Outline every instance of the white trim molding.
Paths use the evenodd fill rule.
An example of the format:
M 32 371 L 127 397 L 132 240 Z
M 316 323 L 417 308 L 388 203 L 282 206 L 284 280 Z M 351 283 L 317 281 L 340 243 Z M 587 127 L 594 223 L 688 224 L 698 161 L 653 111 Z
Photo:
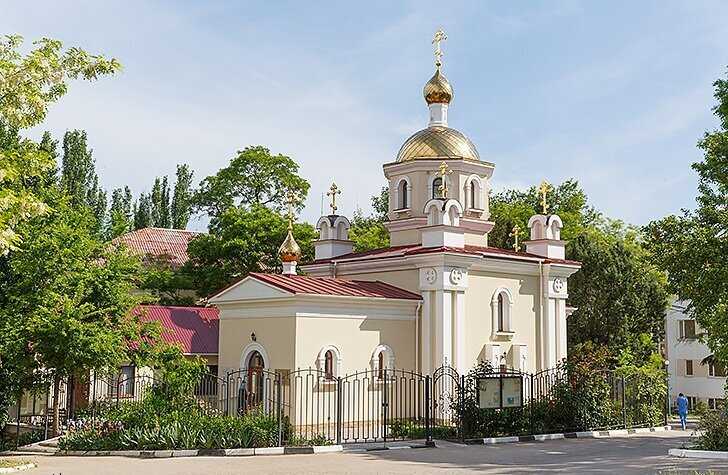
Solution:
M 341 372 L 341 354 L 339 350 L 334 344 L 328 344 L 321 348 L 317 357 L 317 369 L 322 372 L 325 372 L 325 359 L 327 351 L 332 351 L 335 359 L 333 367 L 333 377 L 335 378 L 340 376 Z
M 270 366 L 270 361 L 269 356 L 267 351 L 263 345 L 257 342 L 250 342 L 244 349 L 241 356 L 240 364 L 240 368 L 247 368 L 247 362 L 251 354 L 255 351 L 259 352 L 263 358 L 264 362 L 264 367 L 267 371 Z

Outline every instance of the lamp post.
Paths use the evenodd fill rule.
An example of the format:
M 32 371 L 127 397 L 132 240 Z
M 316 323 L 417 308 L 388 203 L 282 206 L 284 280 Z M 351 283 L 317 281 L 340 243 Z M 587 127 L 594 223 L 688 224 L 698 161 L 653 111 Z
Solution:
M 665 359 L 664 364 L 665 369 L 666 385 L 666 399 L 665 422 L 666 427 L 669 423 L 669 419 L 671 416 L 670 392 L 670 388 L 669 365 L 669 360 Z

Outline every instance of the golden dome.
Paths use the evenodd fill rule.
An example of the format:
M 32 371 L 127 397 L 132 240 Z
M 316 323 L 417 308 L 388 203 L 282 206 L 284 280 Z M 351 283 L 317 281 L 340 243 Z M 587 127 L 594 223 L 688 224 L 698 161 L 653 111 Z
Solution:
M 439 66 L 435 73 L 429 81 L 425 84 L 423 92 L 425 99 L 428 104 L 439 103 L 450 103 L 453 96 L 453 89 L 451 85 L 444 75 L 440 74 Z
M 462 159 L 476 161 L 481 160 L 475 146 L 465 135 L 454 129 L 442 126 L 429 126 L 428 128 L 418 131 L 405 141 L 398 153 L 396 161 L 401 162 L 420 159 Z
M 289 262 L 298 261 L 301 257 L 301 248 L 296 242 L 293 236 L 290 227 L 286 238 L 280 247 L 278 251 L 280 259 L 284 262 Z

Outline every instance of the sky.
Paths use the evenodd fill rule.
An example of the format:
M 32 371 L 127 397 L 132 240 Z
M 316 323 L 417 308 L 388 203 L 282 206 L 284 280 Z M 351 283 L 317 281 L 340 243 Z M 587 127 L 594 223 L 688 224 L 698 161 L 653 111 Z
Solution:
M 716 128 L 712 82 L 725 75 L 728 62 L 728 2 L 722 1 L 410 1 L 132 1 L 54 1 L 0 0 L 0 34 L 21 34 L 29 42 L 45 36 L 120 60 L 123 73 L 94 82 L 77 82 L 53 108 L 44 124 L 28 133 L 38 139 L 46 129 L 59 139 L 65 130 L 86 129 L 101 182 L 108 189 L 129 185 L 136 194 L 150 189 L 156 176 L 173 175 L 177 163 L 190 164 L 197 180 L 214 173 L 247 145 L 260 145 L 293 158 L 312 187 L 301 219 L 314 223 L 321 212 L 322 195 L 334 181 L 340 188 L 339 213 L 351 216 L 357 207 L 368 213 L 371 196 L 386 184 L 381 165 L 393 161 L 401 144 L 429 121 L 421 88 L 434 72 L 434 46 L 429 42 L 438 26 L 446 32 L 442 70 L 456 91 L 449 110 L 449 125 L 463 132 L 477 145 L 481 158 L 497 165 L 490 183 L 494 191 L 576 178 L 594 206 L 607 216 L 638 225 L 694 206 L 697 180 L 689 165 L 703 158 L 696 144 L 706 130 Z M 204 221 L 190 222 L 190 229 L 204 229 Z

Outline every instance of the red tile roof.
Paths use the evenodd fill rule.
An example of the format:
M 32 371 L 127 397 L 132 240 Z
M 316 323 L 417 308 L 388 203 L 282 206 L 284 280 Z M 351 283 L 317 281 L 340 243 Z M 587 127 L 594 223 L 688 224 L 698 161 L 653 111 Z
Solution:
M 295 294 L 326 295 L 399 299 L 410 300 L 422 300 L 420 295 L 380 281 L 365 281 L 295 275 L 257 273 L 250 273 L 248 276 Z M 217 291 L 213 296 L 221 293 L 236 283 Z
M 417 244 L 382 248 L 369 251 L 350 253 L 330 259 L 315 260 L 310 262 L 302 263 L 302 266 L 327 263 L 335 261 L 381 259 L 382 258 L 402 257 L 410 255 L 424 254 L 440 252 L 449 252 L 473 255 L 490 258 L 525 261 L 550 263 L 577 266 L 581 266 L 580 262 L 563 259 L 548 259 L 534 254 L 512 251 L 491 247 L 469 245 L 465 245 L 464 248 L 446 247 L 435 247 L 429 248 Z
M 187 249 L 190 241 L 202 233 L 191 231 L 172 229 L 154 228 L 148 227 L 123 234 L 114 240 L 115 243 L 120 242 L 124 243 L 132 249 L 136 250 L 146 256 L 157 256 L 168 255 L 171 259 L 171 264 L 178 266 L 183 265 L 188 259 Z
M 219 312 L 217 308 L 191 307 L 161 306 L 141 305 L 135 311 L 139 313 L 143 320 L 159 322 L 163 326 L 162 335 L 163 340 L 169 343 L 179 343 L 186 354 L 218 354 L 219 322 L 218 316 Z

